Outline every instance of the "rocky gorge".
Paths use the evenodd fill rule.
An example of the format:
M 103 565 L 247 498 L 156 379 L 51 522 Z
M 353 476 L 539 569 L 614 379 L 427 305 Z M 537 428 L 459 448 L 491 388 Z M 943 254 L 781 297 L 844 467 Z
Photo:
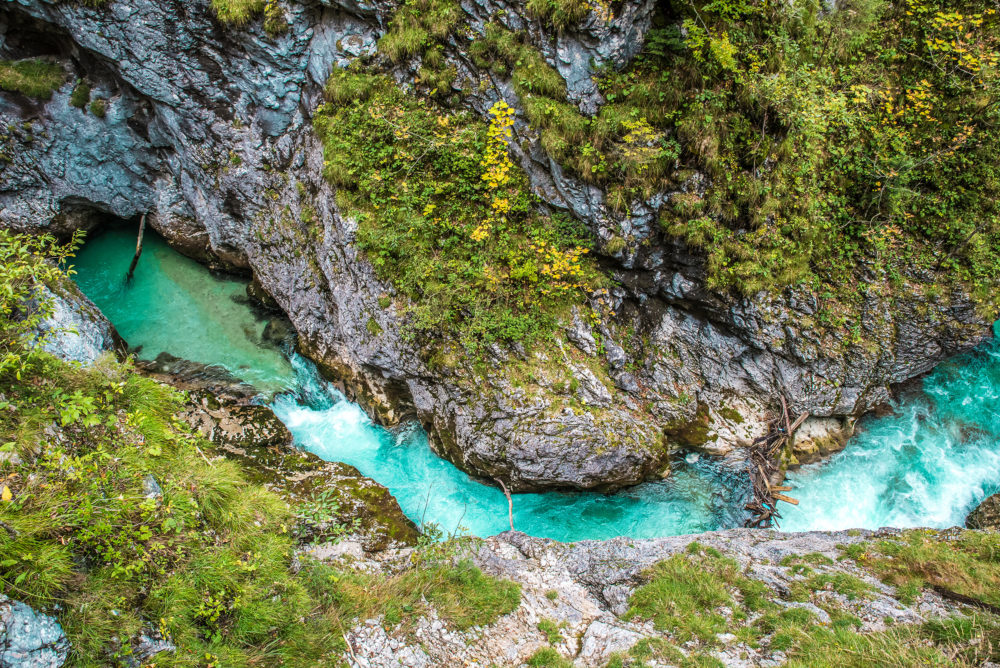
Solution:
M 781 412 L 809 415 L 779 456 L 781 469 L 817 462 L 844 447 L 859 417 L 889 404 L 897 393 L 943 361 L 989 340 L 996 311 L 976 280 L 966 280 L 964 252 L 990 255 L 993 231 L 984 223 L 925 262 L 891 230 L 850 260 L 850 282 L 838 289 L 818 278 L 747 291 L 719 283 L 739 254 L 722 261 L 673 219 L 704 211 L 685 225 L 734 225 L 737 240 L 761 236 L 778 213 L 744 229 L 720 198 L 727 177 L 688 145 L 723 154 L 723 139 L 698 136 L 680 119 L 672 129 L 631 113 L 613 150 L 639 163 L 623 191 L 598 161 L 589 174 L 566 156 L 550 120 L 572 112 L 595 126 L 643 87 L 641 66 L 676 25 L 689 45 L 695 32 L 671 3 L 374 2 L 86 1 L 8 0 L 0 10 L 0 67 L 41 63 L 54 79 L 47 91 L 0 85 L 0 228 L 64 238 L 144 221 L 173 248 L 213 269 L 248 280 L 247 299 L 272 314 L 265 337 L 291 345 L 382 426 L 420 422 L 435 452 L 475 478 L 513 492 L 576 490 L 610 492 L 669 475 L 677 453 L 714 456 L 742 477 L 750 443 L 773 428 Z M 147 582 L 120 599 L 128 621 L 91 657 L 82 650 L 80 599 L 51 607 L 44 597 L 27 599 L 50 616 L 0 594 L 0 665 L 240 665 L 316 665 L 326 660 L 353 666 L 994 665 L 998 660 L 995 494 L 968 518 L 971 531 L 894 530 L 787 533 L 734 529 L 691 536 L 560 543 L 515 532 L 434 542 L 383 486 L 353 468 L 304 451 L 255 390 L 222 370 L 163 355 L 135 364 L 140 375 L 186 392 L 168 421 L 201 469 L 198 480 L 168 467 L 141 476 L 143 519 L 155 508 L 165 536 L 175 494 L 192 494 L 206 541 L 239 554 L 222 569 L 251 583 L 203 589 L 188 637 L 173 617 L 149 617 L 166 599 Z M 475 146 L 471 193 L 480 198 L 490 173 L 488 136 L 500 136 L 510 167 L 530 188 L 531 213 L 580 246 L 559 259 L 590 256 L 569 300 L 544 302 L 552 312 L 539 334 L 470 340 L 471 309 L 456 309 L 459 326 L 426 316 L 441 277 L 413 286 L 392 272 L 399 260 L 372 241 L 372 218 L 393 203 L 365 200 L 364 186 L 384 179 L 382 168 L 365 174 L 361 156 L 338 157 L 332 146 L 382 150 L 375 138 L 336 136 L 344 108 L 384 124 L 401 141 L 427 130 L 416 121 L 432 119 L 436 141 L 392 175 L 401 197 L 441 142 Z M 108 354 L 129 344 L 71 281 L 46 286 L 54 308 L 38 333 L 50 353 L 113 379 Z M 213 508 L 204 491 L 231 474 L 235 489 L 261 489 L 292 512 L 291 520 L 248 491 L 247 525 L 290 541 L 273 585 L 253 580 L 270 552 L 237 536 L 246 527 Z M 31 503 L 29 463 L 79 436 L 51 422 L 37 455 L 1 453 L 5 503 Z M 298 581 L 314 600 L 251 634 L 248 610 L 296 601 Z M 444 232 L 431 248 L 436 262 L 460 275 L 454 239 Z M 420 220 L 433 218 L 446 186 L 422 184 Z M 136 426 L 105 397 L 109 434 L 131 435 Z M 457 230 L 475 241 L 504 221 L 497 194 L 485 226 Z M 744 171 L 762 179 L 791 149 L 778 141 L 764 164 Z M 29 531 L 3 514 L 8 541 L 24 551 Z M 76 567 L 92 574 L 117 548 L 77 558 Z M 307 650 L 282 623 L 301 630 L 327 625 Z M 823 18 L 864 15 L 861 4 L 817 9 Z M 406 100 L 412 115 L 380 115 L 386 101 Z M 524 268 L 512 264 L 480 286 L 485 292 Z M 760 143 L 792 131 L 769 124 L 765 111 Z M 501 101 L 512 109 L 510 132 L 497 125 Z M 606 84 L 616 71 L 629 80 L 630 94 Z M 413 238 L 402 236 L 396 253 L 419 253 Z M 0 550 L 4 569 L 28 559 Z M 903 272 L 884 258 L 902 246 Z M 519 291 L 553 275 L 548 265 Z M 55 618 L 71 627 L 72 649 Z M 740 244 L 715 234 L 713 245 Z
M 601 189 L 577 180 L 544 154 L 536 134 L 519 116 L 511 149 L 545 207 L 571 212 L 598 239 L 601 262 L 618 282 L 609 292 L 590 296 L 596 308 L 575 310 L 546 350 L 490 350 L 485 364 L 434 361 L 404 334 L 407 309 L 387 303 L 395 288 L 380 279 L 353 242 L 357 224 L 339 210 L 331 187 L 322 177 L 324 155 L 309 123 L 330 70 L 374 52 L 395 7 L 311 4 L 276 5 L 288 28 L 272 37 L 258 20 L 241 27 L 223 24 L 206 2 L 156 6 L 113 2 L 99 7 L 62 3 L 9 2 L 4 8 L 4 57 L 49 57 L 67 73 L 49 102 L 4 93 L 6 132 L 2 222 L 11 229 L 59 232 L 92 228 L 105 215 L 129 220 L 148 213 L 150 225 L 183 252 L 228 270 L 247 271 L 292 319 L 305 350 L 375 416 L 388 425 L 413 415 L 425 425 L 438 452 L 474 475 L 504 480 L 513 491 L 560 487 L 614 489 L 663 472 L 669 452 L 683 445 L 721 454 L 762 432 L 764 415 L 784 393 L 794 412 L 809 411 L 817 438 L 834 443 L 853 418 L 887 401 L 892 387 L 927 371 L 943 358 L 976 345 L 989 335 L 989 322 L 957 286 L 944 300 L 928 301 L 913 282 L 890 290 L 876 274 L 853 319 L 853 331 L 808 327 L 823 305 L 809 291 L 793 290 L 781 296 L 736 299 L 705 288 L 703 266 L 697 255 L 663 236 L 653 221 L 656 206 L 704 186 L 704 178 L 691 175 L 679 191 L 657 193 L 622 217 L 604 202 Z M 542 22 L 515 6 L 463 5 L 462 20 L 473 32 L 496 14 L 511 29 L 521 29 L 565 80 L 569 98 L 591 113 L 602 99 L 590 77 L 602 64 L 621 65 L 634 56 L 651 21 L 653 3 L 625 3 L 610 21 L 592 16 L 569 31 L 547 34 Z M 500 96 L 518 105 L 509 83 L 465 59 L 454 43 L 444 54 L 461 72 L 468 94 L 462 104 L 482 115 Z M 106 102 L 101 117 L 73 105 L 74 79 L 88 86 L 89 96 Z M 392 70 L 404 85 L 416 75 L 411 62 Z M 508 371 L 515 361 L 529 381 L 514 387 Z M 610 238 L 630 240 L 612 253 Z

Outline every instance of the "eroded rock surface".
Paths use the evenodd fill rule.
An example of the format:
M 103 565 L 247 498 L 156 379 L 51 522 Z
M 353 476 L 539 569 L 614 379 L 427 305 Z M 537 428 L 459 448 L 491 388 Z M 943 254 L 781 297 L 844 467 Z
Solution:
M 715 550 L 723 557 L 733 559 L 744 576 L 763 585 L 766 598 L 781 609 L 801 608 L 813 624 L 830 625 L 830 613 L 855 615 L 861 632 L 875 632 L 952 615 L 959 608 L 928 590 L 905 604 L 897 593 L 850 559 L 842 559 L 844 546 L 879 538 L 892 539 L 897 533 L 873 531 L 789 533 L 738 529 L 713 533 L 648 540 L 619 539 L 562 544 L 511 531 L 476 543 L 472 552 L 475 563 L 486 573 L 511 580 L 521 585 L 521 606 L 491 625 L 458 632 L 432 614 L 417 621 L 412 633 L 376 618 L 357 625 L 346 636 L 351 645 L 350 665 L 372 667 L 480 665 L 519 666 L 540 649 L 553 648 L 574 666 L 604 667 L 615 652 L 625 653 L 644 640 L 657 639 L 676 644 L 684 654 L 694 654 L 696 645 L 680 641 L 643 619 L 628 617 L 630 597 L 647 579 L 648 568 L 674 555 Z M 772 666 L 784 664 L 786 657 L 779 643 L 766 636 L 754 646 L 739 639 L 734 631 L 753 620 L 730 619 L 731 632 L 719 634 L 706 654 L 727 666 Z M 856 578 L 868 590 L 861 596 L 846 595 L 826 585 L 803 599 L 789 593 L 816 576 Z M 408 551 L 394 556 L 388 552 L 373 558 L 344 553 L 332 558 L 366 570 L 393 569 L 408 559 Z M 545 619 L 558 631 L 558 641 L 538 627 Z M 651 665 L 677 665 L 654 660 Z
M 966 519 L 966 526 L 971 529 L 1000 531 L 1000 493 L 988 497 L 971 512 Z
M 655 222 L 657 208 L 677 195 L 705 190 L 704 176 L 693 174 L 678 193 L 657 193 L 622 217 L 606 207 L 602 190 L 570 178 L 542 151 L 537 135 L 519 116 L 511 149 L 544 202 L 583 221 L 603 248 L 614 238 L 628 242 L 602 258 L 619 286 L 593 299 L 603 316 L 595 323 L 574 315 L 555 339 L 567 342 L 554 351 L 499 350 L 475 370 L 464 359 L 430 366 L 421 347 L 403 335 L 405 314 L 353 244 L 357 223 L 338 212 L 332 188 L 324 181 L 322 149 L 309 124 L 329 70 L 374 50 L 395 4 L 278 3 L 290 26 L 280 37 L 266 35 L 259 20 L 238 28 L 219 23 L 206 0 L 115 0 L 99 7 L 41 0 L 17 0 L 0 9 L 0 57 L 52 57 L 66 69 L 67 82 L 45 103 L 12 93 L 0 93 L 0 124 L 5 125 L 0 224 L 17 229 L 69 230 L 94 226 L 101 213 L 133 220 L 147 211 L 149 223 L 179 250 L 217 266 L 253 271 L 257 298 L 271 300 L 291 317 L 305 350 L 378 420 L 390 424 L 415 416 L 426 427 L 436 450 L 473 475 L 504 480 L 514 490 L 562 487 L 613 489 L 664 473 L 669 452 L 683 445 L 719 455 L 761 432 L 764 414 L 784 391 L 793 411 L 848 420 L 887 400 L 890 386 L 925 372 L 944 357 L 977 345 L 991 332 L 966 295 L 955 292 L 936 300 L 904 287 L 891 294 L 876 271 L 852 336 L 814 326 L 819 300 L 802 290 L 742 300 L 705 289 L 703 259 L 664 237 Z M 517 3 L 463 2 L 463 21 L 475 32 L 491 17 L 522 30 L 566 81 L 570 98 L 589 113 L 603 103 L 591 77 L 595 67 L 624 64 L 640 48 L 653 8 L 652 0 L 628 0 L 609 22 L 594 15 L 568 30 L 553 32 Z M 508 82 L 478 70 L 450 43 L 443 55 L 473 87 L 463 103 L 482 115 L 500 96 L 520 106 Z M 90 81 L 93 97 L 107 100 L 102 119 L 68 103 L 76 78 Z M 401 82 L 413 81 L 419 62 L 396 68 Z M 527 366 L 528 383 L 511 382 L 513 364 Z
M 67 658 L 70 647 L 60 625 L 54 617 L 37 612 L 23 602 L 12 600 L 0 593 L 0 668 L 57 668 L 63 665 Z
M 49 301 L 52 309 L 51 313 L 40 325 L 39 330 L 44 336 L 43 349 L 64 360 L 91 364 L 104 354 L 116 350 L 121 350 L 124 346 L 114 327 L 95 305 L 68 279 L 51 288 L 43 287 L 41 297 Z

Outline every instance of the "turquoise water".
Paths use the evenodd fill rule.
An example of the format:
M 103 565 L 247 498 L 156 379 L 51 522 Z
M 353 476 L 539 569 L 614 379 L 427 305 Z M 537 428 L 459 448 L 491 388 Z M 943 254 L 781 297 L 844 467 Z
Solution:
M 290 389 L 294 374 L 289 361 L 279 350 L 263 345 L 262 334 L 267 321 L 257 317 L 247 304 L 244 282 L 215 276 L 201 265 L 171 249 L 160 236 L 146 232 L 144 248 L 130 285 L 125 285 L 124 278 L 135 251 L 136 230 L 122 227 L 111 229 L 87 241 L 74 261 L 77 274 L 74 278 L 81 289 L 107 316 L 130 347 L 139 348 L 138 357 L 152 361 L 161 352 L 201 363 L 223 366 L 236 376 L 268 393 Z
M 964 524 L 966 514 L 985 497 L 1000 490 L 1000 346 L 996 339 L 973 352 L 942 364 L 923 380 L 922 391 L 906 396 L 891 416 L 862 419 L 857 433 L 845 449 L 825 462 L 806 466 L 788 475 L 787 481 L 797 489 L 789 494 L 801 500 L 797 508 L 782 504 L 783 529 L 790 530 L 929 526 L 938 528 Z
M 266 345 L 260 336 L 265 324 L 244 302 L 244 283 L 215 277 L 200 265 L 175 253 L 160 239 L 149 235 L 133 283 L 126 288 L 121 281 L 135 247 L 132 230 L 112 230 L 89 241 L 77 259 L 77 282 L 114 323 L 131 346 L 141 346 L 141 356 L 151 359 L 161 352 L 221 366 L 266 392 L 278 392 L 271 405 L 302 447 L 326 459 L 347 462 L 389 488 L 412 520 L 437 526 L 445 533 L 494 534 L 509 527 L 506 500 L 499 490 L 479 483 L 431 452 L 425 434 L 417 425 L 390 431 L 372 423 L 365 413 L 322 379 L 308 360 Z M 803 468 L 791 476 L 799 507 L 784 506 L 784 529 L 804 529 L 894 526 L 945 526 L 960 524 L 966 512 L 1000 482 L 1000 353 L 994 344 L 942 366 L 926 379 L 925 392 L 906 399 L 895 415 L 864 421 L 845 451 L 826 463 Z M 709 458 L 690 454 L 674 463 L 674 473 L 665 481 L 644 484 L 616 494 L 556 493 L 514 495 L 514 526 L 520 531 L 566 541 L 626 535 L 637 538 L 697 532 L 740 525 L 745 479 Z
M 292 360 L 298 371 L 299 391 L 279 397 L 271 405 L 280 419 L 289 427 L 302 447 L 326 459 L 347 462 L 388 487 L 407 515 L 419 523 L 434 523 L 446 534 L 464 531 L 477 535 L 491 535 L 509 528 L 508 503 L 500 490 L 477 482 L 431 451 L 424 431 L 414 426 L 394 431 L 375 426 L 362 409 L 318 377 L 313 365 L 298 356 Z M 573 493 L 517 494 L 513 496 L 513 519 L 515 528 L 531 534 L 567 541 L 623 535 L 646 537 L 698 532 L 719 528 L 721 522 L 738 523 L 738 518 L 728 516 L 736 502 L 721 490 L 729 488 L 741 489 L 741 485 L 719 485 L 723 470 L 705 458 L 689 457 L 693 462 L 680 461 L 667 481 L 642 485 L 617 494 Z

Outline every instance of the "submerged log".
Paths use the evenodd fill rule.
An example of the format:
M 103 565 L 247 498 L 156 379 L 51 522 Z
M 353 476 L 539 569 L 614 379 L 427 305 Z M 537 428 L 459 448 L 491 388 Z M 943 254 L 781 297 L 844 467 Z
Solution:
M 144 230 L 146 219 L 146 214 L 143 214 L 140 221 L 136 250 L 127 272 L 126 278 L 126 282 L 130 282 L 132 280 L 134 272 L 142 252 Z

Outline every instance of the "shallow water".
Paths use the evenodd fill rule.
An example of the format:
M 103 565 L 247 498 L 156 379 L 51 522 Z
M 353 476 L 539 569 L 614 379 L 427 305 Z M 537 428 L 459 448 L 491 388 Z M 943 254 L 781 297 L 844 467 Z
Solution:
M 220 365 L 266 392 L 288 390 L 273 398 L 272 407 L 293 433 L 298 445 L 324 458 L 349 463 L 390 489 L 407 515 L 419 523 L 434 524 L 445 533 L 494 534 L 509 527 L 507 501 L 499 490 L 479 483 L 433 454 L 420 427 L 388 430 L 374 424 L 361 409 L 320 378 L 311 362 L 267 346 L 260 336 L 265 324 L 245 302 L 244 283 L 212 276 L 205 268 L 169 249 L 161 239 L 149 234 L 133 283 L 125 288 L 122 280 L 135 246 L 133 230 L 109 230 L 88 242 L 77 258 L 77 284 L 98 304 L 132 346 L 141 346 L 141 357 L 152 359 L 162 351 L 200 362 Z M 865 420 L 845 451 L 823 464 L 806 467 L 790 476 L 800 506 L 783 506 L 784 530 L 893 526 L 947 526 L 961 523 L 965 512 L 1000 483 L 1000 349 L 992 345 L 940 367 L 925 380 L 925 391 L 905 400 L 896 415 Z M 667 481 L 641 485 L 613 495 L 586 493 L 515 494 L 514 526 L 523 532 L 568 541 L 624 535 L 636 538 L 691 533 L 738 525 L 746 481 L 709 458 L 690 455 L 677 461 Z
M 75 259 L 76 281 L 80 288 L 106 314 L 131 348 L 141 347 L 138 354 L 141 359 L 153 360 L 161 352 L 201 363 L 222 365 L 236 376 L 266 392 L 289 389 L 294 378 L 290 363 L 280 351 L 263 344 L 262 333 L 267 321 L 255 315 L 246 298 L 246 282 L 215 276 L 201 265 L 171 249 L 162 238 L 147 231 L 144 237 L 144 248 L 130 284 L 126 286 L 124 279 L 135 250 L 136 230 L 121 227 L 111 229 L 88 240 Z

